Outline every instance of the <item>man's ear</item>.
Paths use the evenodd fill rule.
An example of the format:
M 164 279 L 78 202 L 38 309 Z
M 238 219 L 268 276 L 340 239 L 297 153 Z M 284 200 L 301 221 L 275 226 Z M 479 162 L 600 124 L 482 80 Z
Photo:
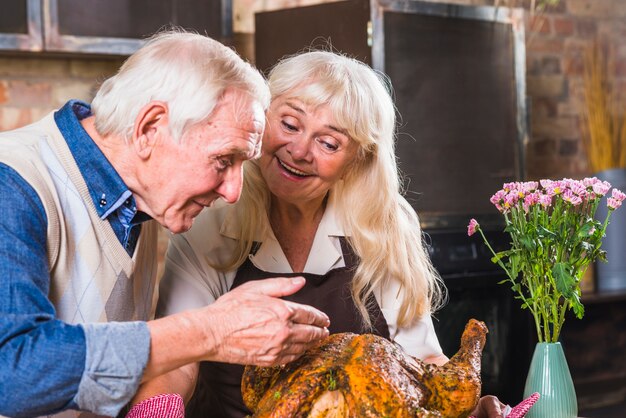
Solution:
M 152 101 L 140 109 L 135 121 L 132 139 L 132 143 L 138 155 L 142 158 L 148 158 L 154 147 L 163 136 L 169 132 L 169 117 L 167 104 L 159 101 Z

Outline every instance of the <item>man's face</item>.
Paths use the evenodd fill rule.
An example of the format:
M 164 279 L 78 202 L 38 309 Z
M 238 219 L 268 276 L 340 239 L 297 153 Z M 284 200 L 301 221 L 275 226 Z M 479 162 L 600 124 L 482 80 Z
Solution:
M 228 89 L 224 94 L 208 120 L 188 129 L 179 142 L 174 141 L 168 133 L 153 150 L 153 162 L 144 178 L 147 188 L 147 198 L 143 199 L 148 208 L 138 208 L 150 215 L 162 225 L 175 233 L 187 231 L 191 227 L 193 220 L 204 208 L 209 206 L 220 197 L 230 203 L 236 202 L 240 196 L 242 184 L 242 165 L 245 160 L 255 157 L 259 150 L 265 122 L 265 118 L 262 106 L 247 94 L 235 89 Z

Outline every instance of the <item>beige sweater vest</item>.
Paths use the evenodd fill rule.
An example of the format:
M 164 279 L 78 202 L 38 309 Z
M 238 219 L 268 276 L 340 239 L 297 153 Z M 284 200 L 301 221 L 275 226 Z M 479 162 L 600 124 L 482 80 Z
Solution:
M 47 239 L 50 279 L 49 298 L 55 307 L 57 317 L 66 322 L 74 324 L 79 323 L 140 320 L 147 320 L 151 318 L 156 297 L 155 286 L 157 267 L 157 238 L 159 225 L 153 220 L 143 224 L 135 252 L 132 259 L 117 238 L 108 221 L 99 218 L 86 184 L 65 141 L 54 122 L 53 113 L 42 120 L 20 129 L 0 134 L 0 161 L 15 169 L 35 190 L 43 203 L 48 220 Z M 80 416 L 85 417 L 94 415 L 69 411 L 58 416 L 67 417 Z

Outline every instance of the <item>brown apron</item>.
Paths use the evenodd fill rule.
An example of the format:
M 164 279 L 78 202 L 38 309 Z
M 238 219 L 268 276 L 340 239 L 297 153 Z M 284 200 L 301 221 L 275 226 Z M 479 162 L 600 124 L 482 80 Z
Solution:
M 362 333 L 372 333 L 389 339 L 388 325 L 373 295 L 368 302 L 368 309 L 373 327 L 370 331 L 363 327 L 360 316 L 351 296 L 350 285 L 358 259 L 344 237 L 340 237 L 345 267 L 333 269 L 324 275 L 301 273 L 272 273 L 259 270 L 248 258 L 237 272 L 231 289 L 251 280 L 258 280 L 273 277 L 287 277 L 302 276 L 306 278 L 306 284 L 300 291 L 283 299 L 312 306 L 326 313 L 330 319 L 329 330 L 331 334 L 345 332 Z M 252 414 L 244 405 L 241 393 L 241 380 L 244 367 L 240 365 L 212 362 L 201 362 L 198 382 L 192 399 L 187 407 L 186 418 L 205 418 L 209 417 L 242 418 Z M 252 255 L 259 248 L 253 245 Z

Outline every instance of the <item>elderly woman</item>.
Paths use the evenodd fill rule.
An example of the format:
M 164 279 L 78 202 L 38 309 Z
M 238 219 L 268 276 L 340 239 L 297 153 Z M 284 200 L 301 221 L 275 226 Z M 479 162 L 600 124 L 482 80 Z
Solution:
M 396 342 L 409 354 L 426 361 L 441 364 L 446 362 L 434 331 L 430 315 L 442 302 L 441 282 L 429 260 L 416 213 L 402 196 L 394 149 L 396 118 L 388 80 L 361 62 L 331 52 L 315 51 L 286 58 L 274 67 L 269 78 L 272 101 L 268 112 L 261 157 L 245 165 L 244 186 L 240 200 L 235 205 L 217 204 L 200 215 L 189 232 L 171 237 L 159 302 L 159 314 L 165 315 L 210 304 L 226 292 L 249 281 L 276 276 L 302 276 L 307 279 L 304 288 L 286 299 L 314 306 L 330 317 L 330 332 L 374 333 Z M 245 417 L 249 412 L 242 402 L 240 386 L 243 366 L 220 363 L 201 363 L 195 396 L 188 408 L 188 416 Z M 190 365 L 146 386 L 135 400 L 139 401 L 155 393 L 174 392 L 191 397 L 199 365 Z

